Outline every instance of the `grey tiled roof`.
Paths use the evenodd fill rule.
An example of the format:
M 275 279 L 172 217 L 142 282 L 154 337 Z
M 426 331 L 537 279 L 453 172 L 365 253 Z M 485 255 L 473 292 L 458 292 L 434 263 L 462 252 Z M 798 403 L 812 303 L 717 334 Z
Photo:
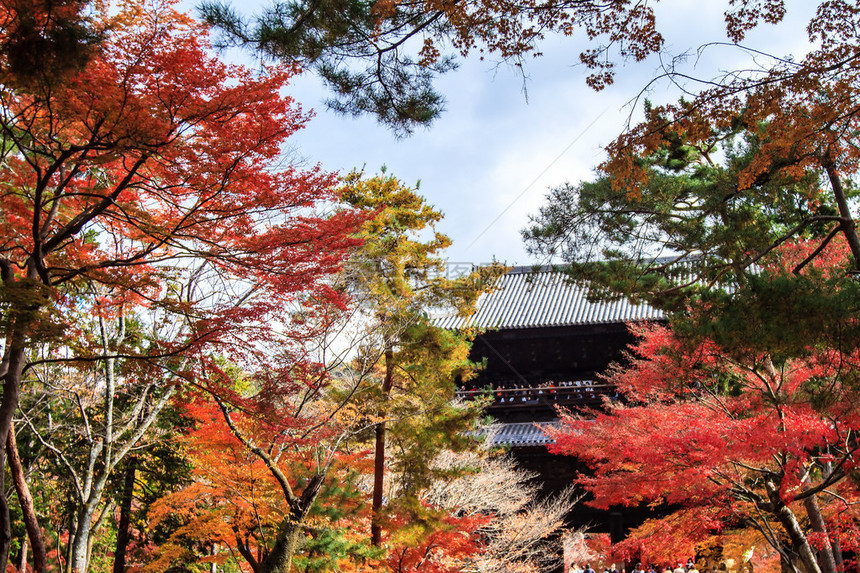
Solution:
M 587 299 L 587 288 L 569 282 L 563 273 L 549 269 L 533 270 L 527 267 L 514 269 L 498 279 L 493 291 L 480 297 L 476 313 L 467 318 L 455 316 L 437 317 L 437 324 L 444 328 L 457 328 L 474 327 L 494 329 L 508 329 L 600 324 L 663 319 L 663 313 L 646 305 L 635 305 L 625 300 L 606 302 L 592 302 Z
M 527 422 L 523 423 L 503 423 L 492 426 L 490 433 L 490 445 L 495 446 L 540 446 L 549 444 L 554 442 L 544 432 L 542 428 L 548 426 L 557 427 L 559 422 L 546 422 L 540 423 Z

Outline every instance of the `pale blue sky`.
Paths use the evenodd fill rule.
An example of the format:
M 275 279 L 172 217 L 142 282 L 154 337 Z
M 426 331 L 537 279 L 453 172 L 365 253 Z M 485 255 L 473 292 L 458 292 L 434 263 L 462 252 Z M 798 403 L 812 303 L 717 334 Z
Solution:
M 520 241 L 519 230 L 527 224 L 529 214 L 537 211 L 548 188 L 569 181 L 574 182 L 592 177 L 593 168 L 603 159 L 602 148 L 622 129 L 631 110 L 627 104 L 657 72 L 659 59 L 619 67 L 616 84 L 597 94 L 585 85 L 586 70 L 576 64 L 583 43 L 573 38 L 556 38 L 542 45 L 543 57 L 527 61 L 528 102 L 522 91 L 522 78 L 514 69 L 471 58 L 439 81 L 438 86 L 447 99 L 446 111 L 429 130 L 419 130 L 408 139 L 399 140 L 371 118 L 346 118 L 327 111 L 321 103 L 326 95 L 317 79 L 311 76 L 296 78 L 290 93 L 307 108 L 315 108 L 317 116 L 291 141 L 298 156 L 331 170 L 347 171 L 363 165 L 372 174 L 385 164 L 391 173 L 410 184 L 420 180 L 422 194 L 446 214 L 439 228 L 454 240 L 448 259 L 455 262 L 485 263 L 494 258 L 509 264 L 532 264 Z M 693 51 L 705 42 L 726 42 L 723 23 L 724 2 L 693 0 L 666 0 L 656 5 L 658 25 L 666 38 L 669 53 Z M 752 32 L 744 45 L 781 56 L 805 50 L 805 27 L 816 3 L 791 0 L 786 21 L 776 27 L 766 26 Z M 700 61 L 688 60 L 688 69 L 697 76 L 710 78 L 720 71 L 744 66 L 744 55 L 732 47 L 711 47 Z M 657 103 L 676 99 L 679 91 L 661 82 L 648 96 Z M 249 14 L 259 2 L 255 0 L 234 0 L 235 7 Z

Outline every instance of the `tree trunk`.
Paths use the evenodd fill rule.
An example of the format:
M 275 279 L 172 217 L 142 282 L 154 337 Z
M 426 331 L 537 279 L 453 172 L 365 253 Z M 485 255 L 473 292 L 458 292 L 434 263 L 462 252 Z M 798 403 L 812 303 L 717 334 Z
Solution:
M 841 227 L 852 254 L 855 272 L 860 272 L 860 236 L 858 236 L 856 223 L 851 213 L 841 179 L 830 159 L 829 157 L 825 161 L 825 169 L 831 184 L 842 221 Z
M 797 552 L 804 567 L 807 573 L 822 573 L 812 548 L 809 543 L 794 513 L 785 505 L 781 503 L 776 512 L 776 517 L 783 527 Z
M 3 379 L 3 395 L 0 401 L 0 444 L 6 445 L 14 413 L 18 406 L 21 379 L 25 361 L 25 333 L 29 324 L 29 320 L 18 318 L 10 336 L 7 341 L 8 345 L 4 354 L 2 365 Z M 5 484 L 6 448 L 0 446 L 0 571 L 6 571 L 11 543 L 11 522 Z
M 269 552 L 261 566 L 262 573 L 290 573 L 292 558 L 297 548 L 301 529 L 301 523 L 292 519 L 292 515 L 282 523 L 278 536 L 274 545 Z
M 290 573 L 292 558 L 298 547 L 303 524 L 308 512 L 317 498 L 324 482 L 325 474 L 317 474 L 310 479 L 301 495 L 290 503 L 290 514 L 282 523 L 275 544 L 261 564 L 261 573 Z
M 32 496 L 26 482 L 26 478 L 17 448 L 14 426 L 10 426 L 6 442 L 6 449 L 10 471 L 22 512 L 26 530 L 33 552 L 34 569 L 35 573 L 47 573 L 47 558 L 44 537 L 38 523 Z
M 233 529 L 236 541 L 237 550 L 245 559 L 250 566 L 253 573 L 262 573 L 261 564 L 260 562 L 261 558 L 259 551 L 258 551 L 256 556 L 252 553 L 247 535 L 243 540 L 238 527 L 234 524 Z M 213 543 L 212 553 L 214 557 L 217 545 Z M 215 573 L 215 563 L 213 562 L 211 567 L 212 569 L 211 573 Z
M 839 540 L 838 538 L 832 540 L 832 550 L 836 567 L 836 571 L 840 572 L 844 571 L 844 560 Z M 824 465 L 824 475 L 827 479 L 833 474 L 833 463 L 828 461 Z
M 833 548 L 834 560 L 836 564 L 836 570 L 841 572 L 845 570 L 844 559 L 841 549 L 841 547 L 838 539 L 834 539 L 832 544 Z
M 371 539 L 372 545 L 377 547 L 381 545 L 382 530 L 380 522 L 382 505 L 385 467 L 385 449 L 386 427 L 385 417 L 387 413 L 384 403 L 380 413 L 383 419 L 376 425 L 374 469 L 374 477 L 372 505 Z M 393 360 L 393 350 L 389 345 L 385 351 L 385 372 L 382 389 L 385 400 L 387 400 L 392 388 L 394 367 Z
M 791 561 L 790 556 L 782 553 L 780 555 L 780 569 L 781 573 L 799 573 L 793 562 Z
M 21 545 L 21 549 L 19 553 L 18 560 L 18 569 L 20 573 L 27 573 L 28 562 L 28 554 L 29 540 L 27 536 L 24 536 Z
M 88 544 L 92 528 L 92 521 L 93 515 L 88 503 L 78 512 L 77 526 L 71 548 L 70 555 L 70 569 L 72 573 L 86 573 L 88 566 L 87 560 L 88 554 Z
M 87 567 L 92 561 L 92 554 L 95 540 L 98 533 L 102 528 L 108 515 L 112 515 L 114 505 L 112 501 L 108 501 L 99 513 L 98 517 L 92 526 L 89 533 L 86 546 L 86 559 Z
M 837 568 L 834 551 L 830 541 L 827 529 L 826 524 L 820 510 L 816 495 L 811 495 L 803 500 L 806 511 L 813 531 L 820 534 L 823 542 L 823 547 L 819 550 L 815 550 L 822 573 L 837 573 Z
M 371 542 L 373 546 L 381 546 L 381 535 L 382 531 L 380 522 L 383 499 L 384 472 L 385 454 L 385 439 L 386 427 L 385 420 L 377 424 L 375 430 L 375 448 L 374 471 L 374 479 L 372 504 Z
M 117 534 L 116 547 L 114 553 L 113 573 L 125 573 L 126 564 L 126 553 L 130 537 L 131 505 L 132 507 L 137 460 L 136 456 L 130 456 L 126 463 L 122 494 L 120 502 L 120 515 Z
M 72 553 L 73 541 L 76 534 L 77 527 L 76 522 L 76 515 L 74 510 L 75 506 L 74 502 L 70 502 L 68 510 L 69 514 L 68 521 L 68 541 L 65 550 L 65 573 L 72 573 L 71 566 L 72 568 Z M 60 542 L 58 537 L 58 547 Z

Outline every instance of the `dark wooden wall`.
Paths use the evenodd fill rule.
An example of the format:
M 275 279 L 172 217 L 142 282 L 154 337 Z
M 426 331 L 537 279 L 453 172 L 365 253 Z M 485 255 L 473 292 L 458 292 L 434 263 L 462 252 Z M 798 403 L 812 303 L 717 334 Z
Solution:
M 615 389 L 603 383 L 599 376 L 611 362 L 624 361 L 624 352 L 633 339 L 625 324 L 602 324 L 596 325 L 499 330 L 487 332 L 477 337 L 473 345 L 471 359 L 486 364 L 478 377 L 461 386 L 465 395 L 489 391 L 494 398 L 487 412 L 502 422 L 548 421 L 557 418 L 559 407 L 575 410 L 601 407 L 605 396 L 615 397 Z M 523 468 L 538 473 L 543 494 L 549 495 L 563 491 L 580 472 L 587 472 L 588 468 L 574 457 L 552 455 L 542 446 L 512 447 L 512 453 Z M 588 506 L 585 498 L 568 517 L 569 526 L 589 527 L 592 531 L 611 534 L 613 541 L 619 541 L 630 528 L 639 524 L 650 515 L 647 508 L 615 508 L 600 510 Z

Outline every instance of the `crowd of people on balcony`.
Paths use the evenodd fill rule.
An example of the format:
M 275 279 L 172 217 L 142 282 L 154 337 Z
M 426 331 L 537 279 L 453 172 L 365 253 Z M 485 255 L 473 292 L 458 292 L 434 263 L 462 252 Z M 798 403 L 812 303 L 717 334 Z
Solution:
M 689 558 L 686 563 L 680 562 L 674 568 L 672 564 L 663 565 L 655 564 L 647 564 L 637 563 L 631 573 L 699 573 L 695 561 L 691 558 Z
M 523 382 L 512 381 L 500 382 L 486 387 L 477 382 L 466 382 L 457 395 L 468 400 L 481 396 L 488 395 L 493 398 L 493 405 L 511 406 L 541 403 L 565 403 L 581 401 L 586 402 L 599 401 L 604 394 L 615 398 L 615 390 L 613 386 L 597 382 L 591 379 L 561 381 L 547 380 L 533 385 Z
M 689 558 L 686 563 L 679 562 L 676 567 L 671 564 L 664 565 L 636 563 L 632 569 L 632 573 L 700 573 L 693 558 Z M 581 568 L 575 564 L 569 568 L 570 573 L 596 573 L 589 563 Z M 707 573 L 716 573 L 727 570 L 724 564 L 722 567 L 704 567 L 703 571 Z M 614 564 L 604 568 L 604 573 L 620 573 Z M 625 569 L 622 567 L 620 571 L 624 573 Z

